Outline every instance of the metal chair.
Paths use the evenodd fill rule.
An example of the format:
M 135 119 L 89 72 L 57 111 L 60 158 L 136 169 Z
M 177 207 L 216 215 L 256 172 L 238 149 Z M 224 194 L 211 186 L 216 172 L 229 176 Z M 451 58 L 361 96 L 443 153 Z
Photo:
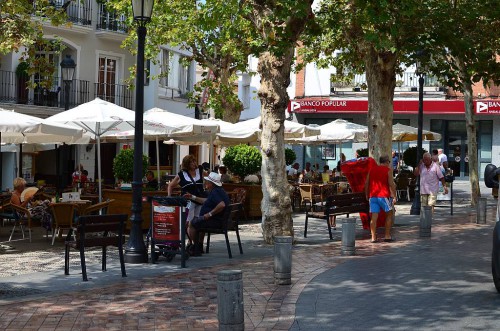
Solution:
M 15 220 L 14 225 L 9 238 L 9 241 L 11 241 L 16 228 L 18 226 L 21 230 L 23 239 L 25 239 L 24 229 L 27 227 L 29 235 L 29 241 L 31 242 L 32 241 L 31 232 L 31 222 L 32 218 L 31 214 L 28 209 L 25 208 L 17 205 L 12 204 L 10 205 L 14 212 L 15 216 Z

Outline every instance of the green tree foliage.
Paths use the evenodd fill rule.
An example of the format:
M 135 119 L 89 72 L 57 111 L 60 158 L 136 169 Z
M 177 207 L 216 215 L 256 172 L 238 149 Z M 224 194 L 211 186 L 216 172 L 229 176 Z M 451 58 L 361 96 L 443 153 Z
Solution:
M 475 205 L 480 194 L 476 118 L 473 105 L 473 84 L 482 84 L 487 88 L 500 85 L 500 64 L 497 59 L 500 49 L 500 8 L 497 1 L 454 0 L 440 1 L 430 1 L 429 11 L 425 17 L 427 21 L 425 24 L 428 29 L 418 40 L 419 46 L 426 50 L 427 57 L 426 66 L 428 71 L 441 78 L 445 85 L 463 94 L 465 106 L 465 117 L 468 140 L 469 162 L 469 178 L 471 186 L 471 205 Z
M 247 62 L 252 35 L 248 22 L 242 18 L 238 0 L 208 0 L 204 1 L 184 0 L 172 0 L 168 1 L 155 1 L 153 18 L 148 25 L 148 32 L 146 50 L 146 57 L 155 61 L 159 51 L 159 45 L 168 45 L 175 46 L 193 53 L 189 60 L 194 60 L 213 74 L 207 76 L 194 88 L 198 93 L 192 96 L 192 107 L 206 88 L 208 94 L 208 102 L 204 107 L 214 109 L 217 117 L 234 123 L 238 121 L 243 107 L 237 96 L 234 85 L 237 80 L 236 71 L 245 72 L 247 69 Z M 130 0 L 111 0 L 110 5 L 120 12 L 127 13 L 131 18 L 131 9 Z M 135 52 L 136 42 L 136 31 L 132 28 L 124 46 Z
M 255 174 L 260 172 L 261 168 L 262 158 L 260 151 L 255 147 L 241 144 L 236 146 L 232 146 L 227 149 L 223 160 L 224 165 L 234 174 L 238 176 L 243 180 L 247 175 Z
M 287 148 L 285 148 L 285 163 L 288 167 L 288 165 L 292 165 L 295 162 L 296 158 L 296 154 L 293 149 Z
M 417 160 L 417 148 L 415 145 L 414 147 L 410 147 L 403 152 L 403 160 L 405 164 L 414 168 L 415 168 L 418 163 L 421 160 Z M 420 151 L 420 155 L 422 155 L 428 151 L 423 148 Z
M 414 40 L 418 37 L 422 27 L 421 7 L 426 6 L 420 1 L 413 0 L 397 1 L 321 0 L 315 12 L 316 24 L 309 29 L 304 40 L 304 48 L 305 61 L 315 61 L 321 68 L 332 65 L 336 67 L 336 73 L 335 80 L 340 82 L 352 80 L 355 74 L 366 72 L 369 108 L 368 110 L 369 146 L 370 155 L 377 159 L 381 155 L 390 154 L 391 146 L 392 121 L 394 89 L 396 84 L 396 74 L 401 71 L 400 67 L 401 63 L 413 63 L 411 56 L 415 50 Z
M 116 156 L 113 161 L 113 172 L 115 177 L 127 183 L 132 182 L 133 178 L 134 149 L 122 149 Z M 143 172 L 142 177 L 146 174 L 149 163 L 149 158 L 145 155 L 143 155 Z

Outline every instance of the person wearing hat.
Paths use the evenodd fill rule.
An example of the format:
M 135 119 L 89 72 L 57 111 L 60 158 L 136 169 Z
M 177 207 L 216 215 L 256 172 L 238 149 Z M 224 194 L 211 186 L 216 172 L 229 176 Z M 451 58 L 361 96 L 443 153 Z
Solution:
M 222 188 L 221 175 L 215 172 L 211 172 L 208 176 L 204 177 L 205 183 L 205 188 L 208 192 L 207 198 L 196 196 L 190 193 L 186 193 L 183 197 L 201 205 L 202 203 L 199 216 L 195 217 L 189 224 L 188 231 L 189 236 L 194 242 L 194 251 L 189 253 L 195 256 L 199 256 L 203 251 L 203 245 L 204 233 L 199 232 L 198 229 L 209 226 L 217 227 L 221 226 L 224 219 L 224 213 L 225 209 L 230 203 L 229 197 L 223 188 Z

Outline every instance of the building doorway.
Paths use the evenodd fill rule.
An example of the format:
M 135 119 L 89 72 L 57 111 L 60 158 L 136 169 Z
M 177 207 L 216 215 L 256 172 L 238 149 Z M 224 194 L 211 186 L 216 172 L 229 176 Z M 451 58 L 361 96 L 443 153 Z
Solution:
M 453 173 L 456 177 L 465 178 L 469 176 L 468 153 L 467 137 L 462 135 L 448 135 L 448 162 L 449 166 L 453 171 Z

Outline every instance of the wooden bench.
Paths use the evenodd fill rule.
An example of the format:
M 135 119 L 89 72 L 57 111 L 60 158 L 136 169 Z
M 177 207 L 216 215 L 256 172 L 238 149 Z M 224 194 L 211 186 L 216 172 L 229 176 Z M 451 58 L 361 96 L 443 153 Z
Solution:
M 239 223 L 238 219 L 242 214 L 242 207 L 241 203 L 233 203 L 226 207 L 224 213 L 224 221 L 220 227 L 212 227 L 208 226 L 203 228 L 198 229 L 199 232 L 203 232 L 207 234 L 207 242 L 206 253 L 209 253 L 210 240 L 211 234 L 224 234 L 226 242 L 229 258 L 233 258 L 232 257 L 231 249 L 228 237 L 228 232 L 232 231 L 236 232 L 237 239 L 239 248 L 240 254 L 243 254 L 242 246 L 239 234 Z
M 125 223 L 128 217 L 126 214 L 115 214 L 113 215 L 92 215 L 79 217 L 76 232 L 76 236 L 71 235 L 73 230 L 68 233 L 65 244 L 65 275 L 69 275 L 69 254 L 70 248 L 74 248 L 80 251 L 81 264 L 83 281 L 87 281 L 86 265 L 85 258 L 85 247 L 102 247 L 102 271 L 106 271 L 106 254 L 107 246 L 114 246 L 118 247 L 120 263 L 121 267 L 122 277 L 126 277 L 123 249 Z
M 327 197 L 325 204 L 322 206 L 315 205 L 315 207 L 320 208 L 320 210 L 314 210 L 314 208 L 310 208 L 306 213 L 304 233 L 304 237 L 307 237 L 308 218 L 317 218 L 326 220 L 327 223 L 330 240 L 333 240 L 330 222 L 329 221 L 330 217 L 346 214 L 348 217 L 350 213 L 356 213 L 360 212 L 365 213 L 369 213 L 369 203 L 366 199 L 363 191 L 358 193 L 352 193 L 331 195 Z

